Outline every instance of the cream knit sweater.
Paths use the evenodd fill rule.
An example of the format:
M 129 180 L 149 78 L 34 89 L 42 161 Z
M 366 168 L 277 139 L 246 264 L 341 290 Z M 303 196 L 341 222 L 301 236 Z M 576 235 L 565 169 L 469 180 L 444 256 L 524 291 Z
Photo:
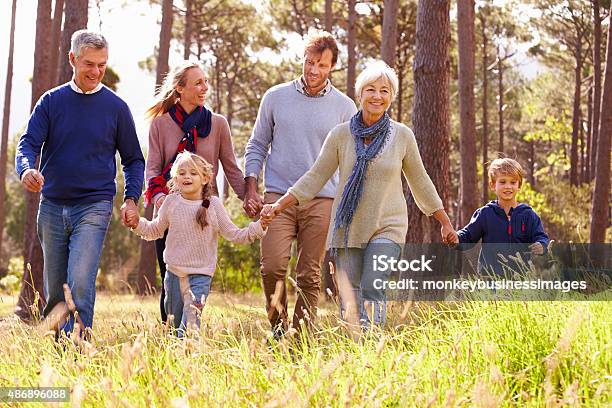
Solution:
M 419 153 L 415 137 L 411 130 L 401 123 L 391 121 L 391 132 L 388 140 L 380 152 L 368 165 L 363 193 L 349 229 L 348 246 L 360 248 L 374 238 L 386 238 L 398 243 L 404 243 L 408 226 L 406 202 L 402 190 L 401 173 L 404 172 L 414 199 L 420 210 L 429 216 L 444 206 L 424 167 Z M 328 136 L 319 156 L 311 169 L 288 190 L 301 204 L 313 198 L 335 171 L 339 168 L 339 182 L 337 192 L 333 203 L 331 221 L 327 241 L 327 248 L 344 248 L 344 229 L 339 229 L 332 243 L 333 225 L 337 208 L 340 202 L 345 185 L 352 171 L 356 158 L 354 139 L 350 131 L 349 121 L 335 127 Z
M 266 234 L 259 221 L 250 223 L 247 227 L 241 229 L 232 222 L 220 199 L 215 196 L 211 196 L 207 216 L 208 224 L 203 230 L 196 220 L 196 213 L 201 206 L 202 200 L 186 200 L 179 194 L 171 194 L 165 200 L 160 208 L 158 216 L 150 221 L 142 217 L 134 231 L 144 239 L 149 241 L 161 238 L 168 228 L 168 235 L 166 241 L 166 246 L 163 256 L 168 270 L 180 277 L 195 274 L 214 275 L 217 259 L 218 239 L 219 235 L 234 243 L 247 244 Z

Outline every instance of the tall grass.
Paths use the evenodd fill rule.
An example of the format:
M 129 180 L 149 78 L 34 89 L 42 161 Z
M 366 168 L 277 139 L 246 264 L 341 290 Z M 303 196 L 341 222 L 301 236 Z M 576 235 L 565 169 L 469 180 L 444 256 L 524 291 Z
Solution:
M 334 304 L 323 306 L 314 334 L 276 343 L 270 340 L 261 297 L 213 295 L 205 310 L 200 334 L 180 340 L 167 333 L 158 322 L 157 299 L 101 295 L 96 304 L 94 336 L 90 346 L 79 351 L 69 342 L 58 344 L 50 337 L 40 337 L 32 328 L 10 320 L 2 322 L 0 342 L 0 386 L 23 386 L 54 385 L 71 387 L 71 405 L 76 406 L 261 406 L 276 407 L 299 406 L 455 406 L 459 407 L 536 406 L 611 406 L 612 382 L 610 367 L 612 356 L 610 348 L 612 307 L 606 302 L 470 302 L 439 304 L 416 303 L 406 310 L 403 304 L 392 305 L 386 330 L 367 333 L 355 342 L 338 322 Z

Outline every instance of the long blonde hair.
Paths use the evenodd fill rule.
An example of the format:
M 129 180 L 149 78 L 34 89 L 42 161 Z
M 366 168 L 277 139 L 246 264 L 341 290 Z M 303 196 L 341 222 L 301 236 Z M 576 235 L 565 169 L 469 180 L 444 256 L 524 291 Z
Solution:
M 186 75 L 189 70 L 193 68 L 202 68 L 197 62 L 187 61 L 183 61 L 181 64 L 173 68 L 166 76 L 162 84 L 158 89 L 156 93 L 156 103 L 146 110 L 145 115 L 146 119 L 152 119 L 165 113 L 177 102 L 180 97 L 180 95 L 176 89 L 179 86 L 185 86 L 186 80 Z
M 170 172 L 171 176 L 170 180 L 168 182 L 168 186 L 171 193 L 175 193 L 180 191 L 177 184 L 177 173 L 180 166 L 187 161 L 193 168 L 195 168 L 202 180 L 207 177 L 209 181 L 203 186 L 201 195 L 203 202 L 196 215 L 196 221 L 203 229 L 208 225 L 207 218 L 207 209 L 210 203 L 211 189 L 210 184 L 213 178 L 213 166 L 200 156 L 188 151 L 183 151 L 177 155 Z

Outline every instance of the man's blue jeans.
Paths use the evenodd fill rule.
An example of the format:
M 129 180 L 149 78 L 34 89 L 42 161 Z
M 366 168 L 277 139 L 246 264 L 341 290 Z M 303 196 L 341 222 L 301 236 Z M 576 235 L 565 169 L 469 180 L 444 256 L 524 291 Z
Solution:
M 110 222 L 112 211 L 112 202 L 107 200 L 84 204 L 67 205 L 55 204 L 42 197 L 40 204 L 37 221 L 38 235 L 43 249 L 44 265 L 44 291 L 47 304 L 44 311 L 45 317 L 57 303 L 65 301 L 63 286 L 66 282 L 71 290 L 77 311 L 85 327 L 80 329 L 92 328 L 95 298 L 95 285 L 104 239 Z M 61 329 L 68 334 L 74 327 L 74 316 L 71 316 Z
M 204 306 L 209 293 L 212 280 L 212 276 L 206 275 L 194 274 L 182 277 L 177 276 L 171 271 L 167 269 L 163 284 L 165 288 L 165 296 L 164 303 L 166 314 L 173 317 L 173 322 L 174 328 L 178 330 L 177 334 L 180 338 L 185 334 L 186 328 L 200 328 L 200 315 Z
M 369 242 L 363 249 L 359 248 L 338 249 L 336 262 L 337 268 L 338 287 L 340 298 L 341 315 L 344 320 L 348 320 L 349 314 L 353 313 L 358 316 L 361 326 L 366 328 L 372 325 L 383 327 L 386 320 L 386 297 L 384 289 L 376 289 L 375 279 L 387 280 L 390 275 L 390 271 L 378 271 L 374 269 L 373 264 L 374 256 L 385 255 L 389 258 L 394 258 L 399 260 L 401 252 L 400 245 L 388 239 L 378 238 Z

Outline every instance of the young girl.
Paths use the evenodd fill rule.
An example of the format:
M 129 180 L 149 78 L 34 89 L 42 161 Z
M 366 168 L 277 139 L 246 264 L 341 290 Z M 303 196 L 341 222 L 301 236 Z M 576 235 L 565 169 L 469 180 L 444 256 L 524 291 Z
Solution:
M 264 235 L 267 225 L 259 221 L 250 223 L 248 227 L 241 229 L 234 225 L 218 197 L 211 195 L 210 188 L 213 173 L 212 166 L 201 157 L 187 151 L 179 153 L 171 169 L 170 192 L 160 208 L 158 217 L 150 221 L 134 212 L 129 215 L 129 226 L 146 241 L 161 238 L 168 229 L 166 245 L 163 255 L 168 270 L 163 283 L 165 290 L 164 305 L 168 316 L 174 315 L 174 325 L 178 330 L 179 337 L 183 335 L 186 328 L 195 325 L 199 328 L 200 320 L 196 308 L 201 311 L 208 295 L 216 266 L 218 239 L 219 235 L 235 243 L 250 243 Z

